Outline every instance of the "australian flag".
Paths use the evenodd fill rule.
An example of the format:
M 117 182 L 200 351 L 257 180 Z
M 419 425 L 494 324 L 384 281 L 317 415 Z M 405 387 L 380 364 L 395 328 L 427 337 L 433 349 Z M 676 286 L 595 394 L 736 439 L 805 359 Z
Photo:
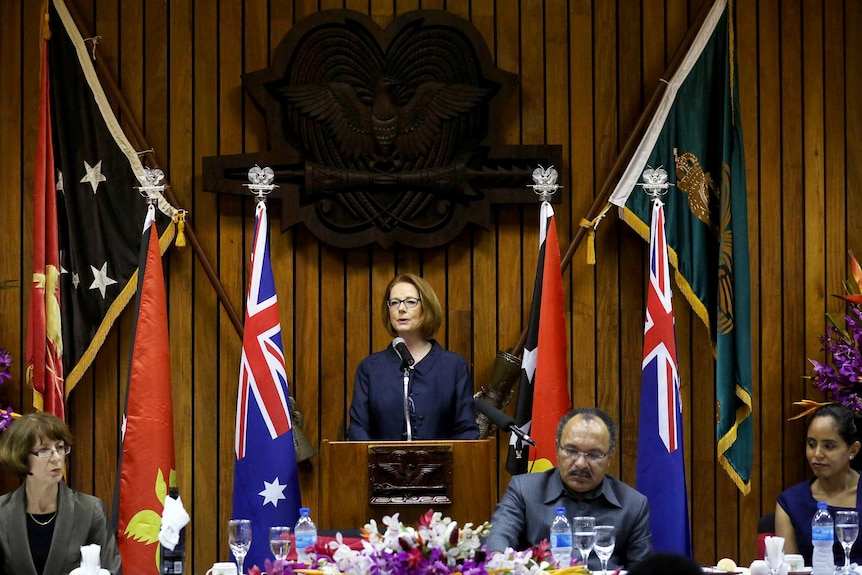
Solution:
M 686 490 L 677 352 L 663 205 L 657 198 L 653 206 L 650 239 L 650 271 L 644 337 L 642 385 L 636 476 L 636 488 L 649 499 L 652 541 L 655 551 L 692 555 Z
M 270 258 L 268 220 L 265 202 L 260 201 L 257 208 L 245 321 L 237 403 L 235 451 L 236 455 L 232 513 L 233 519 L 250 519 L 252 523 L 252 544 L 244 562 L 248 566 L 263 566 L 265 559 L 271 558 L 268 541 L 268 529 L 272 526 L 293 526 L 298 518 L 301 500 L 290 411 L 288 382 L 285 366 L 277 301 Z

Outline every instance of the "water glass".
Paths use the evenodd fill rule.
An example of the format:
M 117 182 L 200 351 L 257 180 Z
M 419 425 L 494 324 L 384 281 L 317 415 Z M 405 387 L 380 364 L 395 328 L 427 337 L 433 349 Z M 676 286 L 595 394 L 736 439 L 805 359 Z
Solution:
M 843 548 L 845 556 L 845 563 L 842 571 L 846 575 L 853 573 L 850 566 L 850 557 L 851 549 L 857 538 L 859 530 L 859 526 L 858 515 L 856 511 L 852 511 L 838 510 L 835 516 L 835 532 L 837 537 Z
M 611 525 L 597 525 L 595 528 L 595 537 L 593 549 L 601 561 L 603 575 L 607 575 L 607 565 L 608 559 L 612 556 L 615 546 L 615 528 Z
M 270 548 L 276 560 L 285 560 L 290 551 L 291 544 L 290 537 L 290 532 L 291 528 L 286 526 L 275 526 L 270 527 L 269 534 Z
M 243 566 L 244 559 L 250 548 L 252 537 L 251 521 L 247 519 L 233 519 L 229 521 L 229 545 L 233 554 L 236 559 L 239 573 L 244 573 Z
M 574 544 L 580 553 L 583 565 L 587 566 L 589 556 L 593 548 L 595 537 L 595 518 L 591 516 L 575 516 L 572 521 L 572 528 L 574 540 Z

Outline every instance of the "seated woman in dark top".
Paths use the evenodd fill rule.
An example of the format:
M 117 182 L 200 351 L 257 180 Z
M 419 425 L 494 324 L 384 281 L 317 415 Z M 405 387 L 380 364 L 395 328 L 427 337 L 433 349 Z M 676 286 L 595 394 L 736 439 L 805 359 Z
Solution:
M 478 439 L 479 431 L 476 420 L 472 380 L 465 359 L 456 353 L 445 350 L 432 338 L 442 322 L 443 313 L 436 294 L 425 280 L 412 274 L 401 274 L 389 282 L 382 303 L 382 322 L 392 336 L 403 339 L 415 363 L 409 367 L 403 365 L 402 358 L 392 345 L 364 359 L 356 370 L 347 437 L 351 440 L 399 440 L 470 439 Z M 407 380 L 406 401 L 409 420 L 405 415 L 405 366 Z
M 109 530 L 102 501 L 95 497 L 77 492 L 67 487 L 64 481 L 66 458 L 71 449 L 72 436 L 68 426 L 55 416 L 45 413 L 33 413 L 21 417 L 10 426 L 0 440 L 0 462 L 23 480 L 19 488 L 0 497 L 0 573 L 7 575 L 37 574 L 42 575 L 63 575 L 80 566 L 82 545 L 98 544 L 101 548 L 101 567 L 116 575 L 121 574 L 121 560 L 114 534 Z
M 860 473 L 850 467 L 850 462 L 857 456 L 861 448 L 854 415 L 849 409 L 837 404 L 828 404 L 816 410 L 809 421 L 806 442 L 806 457 L 815 477 L 791 487 L 780 494 L 777 501 L 775 516 L 776 534 L 785 538 L 784 553 L 801 553 L 807 565 L 811 565 L 813 548 L 811 538 L 811 522 L 819 501 L 826 502 L 834 521 L 836 511 L 848 509 L 862 513 L 862 501 L 859 497 L 860 487 Z M 851 562 L 862 563 L 862 543 L 856 542 L 851 551 Z M 844 553 L 837 539 L 833 546 L 835 564 L 844 565 Z

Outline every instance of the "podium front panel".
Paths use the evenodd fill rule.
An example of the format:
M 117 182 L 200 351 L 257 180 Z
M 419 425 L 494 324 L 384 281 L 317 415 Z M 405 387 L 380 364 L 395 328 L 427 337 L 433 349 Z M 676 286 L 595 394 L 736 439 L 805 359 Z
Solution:
M 317 527 L 326 530 L 362 528 L 373 517 L 381 527 L 383 516 L 397 514 L 405 525 L 414 525 L 429 508 L 450 517 L 461 525 L 468 522 L 479 524 L 490 519 L 497 502 L 497 450 L 495 437 L 486 440 L 389 442 L 324 441 L 322 445 L 320 483 L 321 508 Z

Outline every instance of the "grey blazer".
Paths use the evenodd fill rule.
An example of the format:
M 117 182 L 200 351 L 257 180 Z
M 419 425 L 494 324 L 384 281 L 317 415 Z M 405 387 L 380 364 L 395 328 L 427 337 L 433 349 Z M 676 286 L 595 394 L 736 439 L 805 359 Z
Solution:
M 114 575 L 122 575 L 121 562 L 115 536 L 108 529 L 103 503 L 96 497 L 76 492 L 61 482 L 59 486 L 58 508 L 52 541 L 43 575 L 66 575 L 75 568 L 80 566 L 81 559 L 80 546 L 96 543 L 101 546 L 101 567 L 108 570 Z M 23 483 L 19 488 L 0 497 L 0 572 L 4 575 L 37 575 L 30 551 L 26 525 L 25 488 Z

